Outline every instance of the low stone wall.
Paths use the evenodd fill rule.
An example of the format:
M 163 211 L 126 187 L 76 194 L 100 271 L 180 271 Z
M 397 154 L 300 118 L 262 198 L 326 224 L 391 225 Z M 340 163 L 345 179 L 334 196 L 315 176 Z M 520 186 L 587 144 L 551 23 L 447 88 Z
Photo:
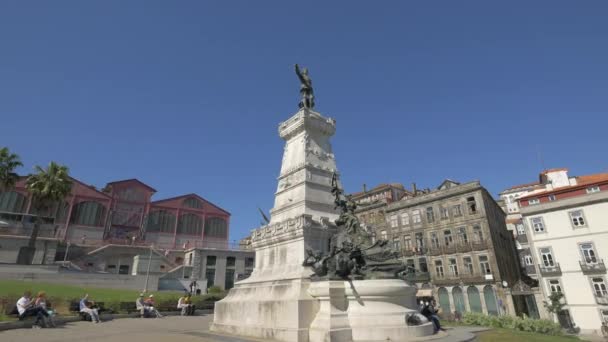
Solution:
M 10 265 L 0 265 L 0 279 L 7 280 L 15 280 L 36 282 L 53 283 L 86 287 L 90 287 L 140 290 L 144 287 L 145 281 L 145 275 L 139 275 L 135 276 L 129 275 L 105 274 L 80 272 L 62 271 L 55 266 L 46 267 L 34 266 Z M 148 290 L 157 292 L 159 279 L 158 275 L 150 275 L 148 282 Z

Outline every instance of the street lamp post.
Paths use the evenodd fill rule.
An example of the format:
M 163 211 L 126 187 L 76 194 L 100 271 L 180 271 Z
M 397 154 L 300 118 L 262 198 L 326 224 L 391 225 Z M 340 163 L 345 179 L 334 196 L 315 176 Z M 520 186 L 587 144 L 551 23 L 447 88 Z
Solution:
M 153 248 L 153 244 L 151 245 L 150 246 L 149 257 L 148 262 L 146 275 L 145 282 L 144 293 L 147 292 L 148 288 L 149 276 L 151 266 L 152 252 Z
M 63 265 L 64 267 L 66 266 L 67 258 L 69 250 L 69 248 L 71 244 L 70 242 L 67 242 L 66 249 L 64 255 Z

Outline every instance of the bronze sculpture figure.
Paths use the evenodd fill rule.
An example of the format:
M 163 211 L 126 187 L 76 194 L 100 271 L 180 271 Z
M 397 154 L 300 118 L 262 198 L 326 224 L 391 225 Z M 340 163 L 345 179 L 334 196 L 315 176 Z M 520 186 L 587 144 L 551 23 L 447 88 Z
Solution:
M 295 64 L 295 70 L 298 77 L 301 83 L 300 92 L 302 98 L 299 104 L 299 108 L 306 108 L 313 109 L 315 104 L 314 101 L 314 95 L 311 78 L 309 76 L 307 68 L 300 69 L 298 64 Z
M 303 265 L 312 267 L 314 272 L 313 279 L 361 279 L 394 278 L 404 277 L 410 271 L 400 258 L 400 252 L 392 250 L 387 241 L 381 239 L 374 242 L 371 235 L 361 227 L 360 223 L 354 212 L 357 204 L 349 197 L 343 196 L 343 191 L 339 187 L 336 173 L 332 177 L 332 193 L 335 197 L 335 208 L 340 208 L 340 216 L 334 221 L 338 229 L 338 233 L 331 238 L 329 252 L 323 256 L 320 252 L 306 249 L 306 257 Z

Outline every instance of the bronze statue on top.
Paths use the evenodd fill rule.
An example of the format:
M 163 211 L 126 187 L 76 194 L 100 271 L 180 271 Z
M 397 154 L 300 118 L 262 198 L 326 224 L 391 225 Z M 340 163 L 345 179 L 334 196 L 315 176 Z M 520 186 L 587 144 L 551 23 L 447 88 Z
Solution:
M 300 69 L 298 64 L 295 64 L 295 70 L 297 75 L 301 82 L 300 93 L 302 98 L 299 104 L 299 108 L 306 108 L 313 109 L 315 105 L 314 100 L 314 94 L 312 86 L 312 81 L 309 76 L 307 68 Z
M 372 235 L 363 228 L 355 214 L 356 204 L 350 197 L 343 196 L 343 191 L 339 187 L 336 173 L 332 177 L 332 193 L 335 197 L 335 208 L 340 208 L 340 216 L 334 221 L 338 228 L 338 233 L 331 238 L 329 252 L 325 255 L 310 249 L 306 249 L 306 258 L 303 265 L 312 267 L 314 273 L 313 278 L 321 280 L 328 279 L 332 280 L 339 279 L 372 279 L 397 278 L 408 272 L 407 267 L 399 258 L 399 252 L 391 249 L 386 240 L 378 240 L 373 242 Z

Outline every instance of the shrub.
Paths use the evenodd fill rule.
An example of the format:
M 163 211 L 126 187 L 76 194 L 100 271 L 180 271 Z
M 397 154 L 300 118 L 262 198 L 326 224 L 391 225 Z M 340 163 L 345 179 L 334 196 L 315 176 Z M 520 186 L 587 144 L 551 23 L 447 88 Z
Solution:
M 490 316 L 478 313 L 465 313 L 462 322 L 468 325 L 474 325 L 498 328 L 503 328 L 549 335 L 561 335 L 562 331 L 560 325 L 549 320 L 531 319 L 526 317 L 498 316 Z
M 218 294 L 223 292 L 223 291 L 220 287 L 216 286 L 213 286 L 209 287 L 208 290 L 207 290 L 209 294 Z
M 112 313 L 121 313 L 121 301 L 117 300 L 112 300 L 104 302 L 104 308 Z

